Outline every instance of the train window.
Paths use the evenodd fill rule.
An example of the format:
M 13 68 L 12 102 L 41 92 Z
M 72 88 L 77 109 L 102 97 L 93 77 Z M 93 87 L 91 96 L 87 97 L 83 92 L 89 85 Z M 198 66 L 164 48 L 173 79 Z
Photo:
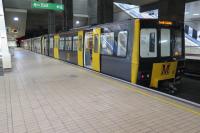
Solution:
M 127 50 L 128 36 L 128 32 L 126 31 L 121 31 L 120 33 L 119 31 L 118 38 L 118 45 L 117 52 L 117 56 L 124 57 L 126 56 Z
M 106 55 L 113 55 L 114 43 L 114 32 L 110 32 L 112 33 L 103 33 L 101 36 L 101 54 Z
M 73 51 L 77 51 L 78 41 L 78 36 L 74 36 L 73 39 Z
M 65 39 L 66 38 L 62 37 L 60 39 L 60 44 L 59 48 L 60 50 L 64 50 L 65 43 Z
M 161 38 L 160 42 L 161 46 L 161 55 L 162 57 L 166 57 L 170 56 L 170 38 L 171 40 L 170 35 L 170 29 L 161 29 Z
M 178 56 L 182 56 L 182 35 L 180 30 L 174 30 L 173 35 L 173 55 L 177 57 Z
M 54 42 L 54 40 L 52 36 L 50 39 L 50 48 L 53 48 Z
M 65 50 L 70 51 L 72 50 L 72 38 L 71 37 L 67 37 L 66 40 L 66 45 Z
M 157 30 L 152 28 L 153 29 L 143 29 L 141 30 L 140 43 L 140 56 L 144 58 L 148 58 L 157 57 Z

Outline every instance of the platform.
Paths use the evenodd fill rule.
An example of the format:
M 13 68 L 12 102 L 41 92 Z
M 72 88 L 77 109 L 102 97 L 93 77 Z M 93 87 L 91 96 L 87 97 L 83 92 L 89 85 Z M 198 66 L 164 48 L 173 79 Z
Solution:
M 0 133 L 200 133 L 200 109 L 168 98 L 145 90 L 140 89 L 124 83 L 84 69 L 70 64 L 41 55 L 20 49 L 16 49 L 13 65 L 14 69 L 10 72 L 6 72 L 4 77 L 0 77 Z

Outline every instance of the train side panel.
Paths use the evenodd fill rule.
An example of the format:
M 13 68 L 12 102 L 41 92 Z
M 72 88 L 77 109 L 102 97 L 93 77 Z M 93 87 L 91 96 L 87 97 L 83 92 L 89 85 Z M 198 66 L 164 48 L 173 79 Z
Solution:
M 128 21 L 124 23 L 115 24 L 111 25 L 106 25 L 102 27 L 103 31 L 103 33 L 105 36 L 109 36 L 109 33 L 112 38 L 113 38 L 114 35 L 114 40 L 113 48 L 111 48 L 111 53 L 106 51 L 108 50 L 105 48 L 107 47 L 103 48 L 105 44 L 102 44 L 105 42 L 101 42 L 101 50 L 101 72 L 105 74 L 111 75 L 111 76 L 119 78 L 127 81 L 131 81 L 131 63 L 132 43 L 132 32 L 134 27 L 133 26 L 133 21 Z M 104 40 L 109 41 L 109 37 L 106 39 Z M 119 46 L 120 44 L 120 48 Z

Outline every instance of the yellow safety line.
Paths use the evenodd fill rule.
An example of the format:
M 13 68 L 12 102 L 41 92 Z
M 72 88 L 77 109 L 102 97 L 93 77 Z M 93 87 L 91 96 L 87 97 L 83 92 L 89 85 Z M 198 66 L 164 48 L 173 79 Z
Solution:
M 139 94 L 149 97 L 163 103 L 170 105 L 179 109 L 182 110 L 192 113 L 198 116 L 200 116 L 200 111 L 198 111 L 194 109 L 192 109 L 190 108 L 179 104 L 168 100 L 167 99 L 156 96 L 154 96 L 144 92 L 145 91 L 140 90 L 136 90 L 136 88 L 134 91 Z M 112 84 L 112 85 L 116 85 L 117 83 L 112 80 L 105 79 L 108 77 L 103 77 L 101 76 L 97 73 L 87 73 L 87 72 L 82 70 L 81 72 L 83 72 L 89 75 L 89 74 L 93 76 L 94 77 L 101 79 Z M 132 89 L 133 86 L 126 84 L 122 83 L 124 84 L 120 84 L 120 88 L 121 87 L 125 87 L 125 88 L 133 91 L 133 87 Z M 119 85 L 119 84 L 117 85 L 118 87 Z

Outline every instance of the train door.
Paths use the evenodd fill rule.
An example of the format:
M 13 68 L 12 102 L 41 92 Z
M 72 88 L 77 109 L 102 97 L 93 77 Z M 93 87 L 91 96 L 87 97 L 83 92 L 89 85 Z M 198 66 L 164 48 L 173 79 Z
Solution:
M 92 57 L 92 69 L 96 71 L 100 72 L 100 44 L 101 30 L 100 28 L 97 28 L 93 29 L 93 42 Z
M 92 69 L 92 55 L 93 51 L 92 53 L 93 45 L 93 33 L 91 32 L 87 32 L 85 33 L 84 46 L 84 65 L 87 69 L 88 68 Z
M 84 32 L 83 31 L 79 31 L 78 34 L 78 64 L 79 66 L 83 66 L 83 38 Z
M 54 58 L 59 59 L 59 43 L 60 39 L 59 35 L 55 35 L 54 38 Z

